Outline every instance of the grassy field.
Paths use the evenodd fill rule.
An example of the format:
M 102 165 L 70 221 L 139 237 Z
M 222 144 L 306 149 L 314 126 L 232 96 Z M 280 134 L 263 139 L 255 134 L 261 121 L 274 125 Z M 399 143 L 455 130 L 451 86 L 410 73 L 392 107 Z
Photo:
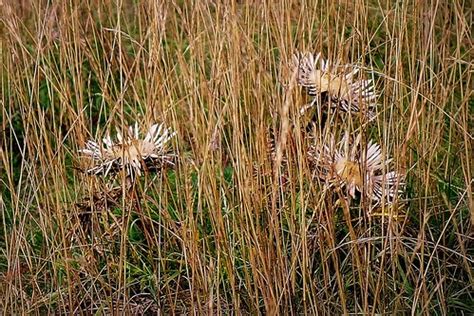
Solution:
M 0 0 L 1 76 L 0 99 L 0 295 L 0 314 L 155 314 L 379 314 L 472 315 L 474 311 L 474 254 L 473 139 L 474 135 L 473 66 L 473 8 L 469 1 L 376 1 L 178 1 L 88 0 L 82 1 Z M 390 206 L 375 207 L 358 198 L 346 198 L 318 178 L 308 156 L 308 148 L 327 134 L 359 133 L 363 139 L 377 142 L 393 168 L 406 178 L 401 197 Z M 334 62 L 359 65 L 367 77 L 373 78 L 378 95 L 375 121 L 365 123 L 360 116 L 329 113 L 324 130 L 318 125 L 309 133 L 307 124 L 317 107 L 300 116 L 300 109 L 309 101 L 304 89 L 295 83 L 291 56 L 298 51 L 317 53 Z M 177 134 L 170 142 L 170 151 L 176 154 L 175 164 L 158 173 L 144 173 L 130 190 L 124 174 L 114 179 L 84 173 L 94 163 L 78 151 L 91 139 L 101 139 L 108 131 L 123 130 L 137 121 L 142 134 L 155 122 L 163 122 Z

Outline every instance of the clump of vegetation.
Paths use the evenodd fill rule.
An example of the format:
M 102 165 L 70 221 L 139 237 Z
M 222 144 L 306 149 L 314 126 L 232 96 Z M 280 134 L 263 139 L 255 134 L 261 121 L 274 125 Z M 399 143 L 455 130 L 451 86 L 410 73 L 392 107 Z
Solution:
M 474 218 L 472 144 L 474 126 L 472 92 L 472 7 L 466 2 L 323 1 L 313 2 L 284 1 L 223 3 L 210 1 L 187 2 L 85 1 L 76 3 L 29 0 L 20 2 L 7 0 L 0 3 L 1 72 L 0 109 L 0 234 L 0 306 L 2 313 L 161 313 L 238 314 L 274 313 L 343 314 L 468 314 L 473 313 Z M 114 138 L 107 136 L 112 127 L 117 128 Z

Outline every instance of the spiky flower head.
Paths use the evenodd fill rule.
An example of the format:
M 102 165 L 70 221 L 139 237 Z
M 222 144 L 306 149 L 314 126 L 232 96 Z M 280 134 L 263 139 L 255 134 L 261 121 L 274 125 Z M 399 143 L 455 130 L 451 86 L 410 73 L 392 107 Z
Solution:
M 164 124 L 154 124 L 149 128 L 147 133 L 144 138 L 140 138 L 138 122 L 128 128 L 125 135 L 122 135 L 121 131 L 117 129 L 115 142 L 108 133 L 103 139 L 101 147 L 100 143 L 93 140 L 87 141 L 85 148 L 78 151 L 95 160 L 96 165 L 86 170 L 87 174 L 101 175 L 106 176 L 110 174 L 116 174 L 122 170 L 125 170 L 127 176 L 133 181 L 137 176 L 141 176 L 144 169 L 148 172 L 159 171 L 164 165 L 173 165 L 175 156 L 168 151 L 167 144 L 176 133 L 165 127 Z
M 377 96 L 372 80 L 367 80 L 357 79 L 356 76 L 359 72 L 360 68 L 350 64 L 339 66 L 321 58 L 319 53 L 315 55 L 311 53 L 296 53 L 293 57 L 293 64 L 297 69 L 297 82 L 306 89 L 309 95 L 315 97 L 322 96 L 330 101 L 331 106 L 339 109 L 345 112 L 350 112 L 357 113 L 361 111 L 371 120 L 375 117 L 375 109 Z M 316 97 L 311 104 L 302 109 L 303 112 L 310 108 L 317 101 Z
M 360 134 L 355 140 L 351 141 L 347 133 L 338 144 L 335 141 L 334 136 L 331 136 L 329 142 L 323 145 L 316 145 L 312 146 L 308 153 L 310 161 L 313 162 L 316 168 L 318 177 L 324 181 L 332 187 L 345 188 L 348 194 L 354 198 L 357 191 L 376 203 L 383 202 L 387 204 L 392 204 L 402 192 L 403 184 L 403 176 L 394 171 L 387 171 L 387 170 L 392 159 L 385 160 L 379 145 L 371 141 L 366 146 L 362 146 Z

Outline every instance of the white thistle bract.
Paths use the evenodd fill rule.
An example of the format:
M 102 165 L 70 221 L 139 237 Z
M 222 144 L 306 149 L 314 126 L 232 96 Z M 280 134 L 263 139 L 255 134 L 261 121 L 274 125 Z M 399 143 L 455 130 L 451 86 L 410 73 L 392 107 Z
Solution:
M 371 120 L 375 117 L 375 109 L 377 96 L 372 80 L 368 80 L 356 79 L 356 75 L 360 72 L 360 68 L 353 65 L 347 65 L 339 66 L 331 63 L 327 60 L 320 58 L 320 53 L 314 55 L 310 53 L 298 53 L 293 56 L 293 66 L 297 68 L 297 82 L 306 89 L 309 95 L 315 97 L 319 95 L 327 97 L 332 107 L 335 107 L 345 112 L 352 112 L 357 113 L 361 111 Z M 311 104 L 303 108 L 300 112 L 304 112 L 312 106 L 317 101 L 316 97 Z
M 174 165 L 173 159 L 175 155 L 169 153 L 167 149 L 167 143 L 176 133 L 165 127 L 164 124 L 155 124 L 150 127 L 145 137 L 141 139 L 139 133 L 138 124 L 136 123 L 129 127 L 125 136 L 117 129 L 116 138 L 114 142 L 108 133 L 102 141 L 102 147 L 99 142 L 91 140 L 87 141 L 85 148 L 78 151 L 93 159 L 97 163 L 91 168 L 87 169 L 87 174 L 101 175 L 106 176 L 110 174 L 115 174 L 123 170 L 125 171 L 127 176 L 133 181 L 137 176 L 141 176 L 143 171 L 159 171 L 164 165 Z
M 384 201 L 385 204 L 392 204 L 400 195 L 404 184 L 402 175 L 394 171 L 387 171 L 387 170 L 392 159 L 384 159 L 379 145 L 370 140 L 366 147 L 360 144 L 360 135 L 351 143 L 347 133 L 337 145 L 332 135 L 328 143 L 324 145 L 314 145 L 309 152 L 309 157 L 316 167 L 318 177 L 331 186 L 338 186 L 342 188 L 346 188 L 348 194 L 354 199 L 356 191 L 366 195 L 369 199 L 377 203 Z

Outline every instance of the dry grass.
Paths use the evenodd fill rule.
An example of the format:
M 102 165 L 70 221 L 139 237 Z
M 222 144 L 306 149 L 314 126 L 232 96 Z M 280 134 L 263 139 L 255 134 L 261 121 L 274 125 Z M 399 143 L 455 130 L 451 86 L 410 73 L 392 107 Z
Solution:
M 472 65 L 472 7 L 468 1 L 310 1 L 241 1 L 229 4 L 219 1 L 103 1 L 62 1 L 0 0 L 1 67 L 0 206 L 2 218 L 0 244 L 1 313 L 96 313 L 161 311 L 166 313 L 309 314 L 474 314 L 473 264 L 474 260 L 473 136 Z M 379 210 L 382 216 L 369 216 L 363 203 L 344 203 L 320 182 L 312 180 L 313 171 L 306 158 L 308 140 L 303 119 L 297 115 L 306 98 L 287 67 L 295 50 L 322 52 L 326 58 L 360 63 L 372 72 L 381 95 L 375 124 L 360 126 L 367 138 L 376 140 L 394 161 L 397 169 L 407 171 L 407 186 L 403 201 L 390 209 Z M 152 122 L 163 121 L 179 133 L 172 143 L 180 158 L 175 168 L 156 176 L 144 176 L 132 193 L 124 186 L 111 189 L 102 179 L 81 173 L 90 163 L 76 152 L 91 138 L 101 138 L 110 127 L 124 128 L 136 120 L 145 128 Z M 337 131 L 359 128 L 359 119 L 347 117 L 330 122 Z M 270 159 L 268 137 L 276 137 L 276 160 Z

